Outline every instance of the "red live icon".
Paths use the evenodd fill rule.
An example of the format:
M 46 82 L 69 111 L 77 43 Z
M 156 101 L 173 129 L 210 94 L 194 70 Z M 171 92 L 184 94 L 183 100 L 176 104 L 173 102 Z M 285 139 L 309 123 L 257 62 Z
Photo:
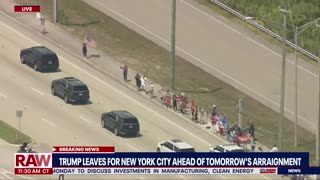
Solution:
M 14 9 L 15 12 L 40 12 L 40 6 L 15 6 Z

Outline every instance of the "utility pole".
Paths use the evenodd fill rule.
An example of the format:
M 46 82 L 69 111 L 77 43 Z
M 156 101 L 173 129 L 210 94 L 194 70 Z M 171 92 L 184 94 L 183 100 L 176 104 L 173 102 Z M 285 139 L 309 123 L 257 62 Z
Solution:
M 319 51 L 318 62 L 318 66 L 319 70 L 318 68 L 319 74 L 318 72 L 319 78 L 318 76 L 319 82 L 319 108 L 318 106 L 319 110 L 319 116 L 318 118 L 316 132 L 317 130 L 316 139 L 316 159 L 317 165 L 319 165 L 320 167 L 320 156 L 319 158 L 320 154 L 320 42 L 319 45 Z M 317 24 L 317 27 L 320 27 L 320 24 Z M 320 35 L 319 36 L 320 38 Z
M 176 0 L 172 0 L 172 15 L 171 36 L 171 55 L 170 72 L 170 84 L 171 90 L 174 90 L 175 88 L 175 35 L 176 17 Z
M 299 146 L 298 145 L 298 91 L 297 93 L 298 85 L 298 81 L 297 77 L 298 69 L 298 56 L 297 52 L 298 42 L 298 28 L 299 27 L 295 26 L 295 57 L 295 137 L 294 141 L 295 143 L 295 147 Z
M 280 9 L 280 10 L 283 14 L 283 45 L 282 43 L 283 49 L 282 59 L 281 78 L 281 90 L 280 111 L 279 130 L 278 145 L 279 143 L 279 151 L 283 151 L 283 125 L 284 115 L 285 97 L 285 78 L 286 68 L 285 70 L 286 62 L 286 21 L 286 17 L 288 12 L 287 7 L 287 0 L 284 0 L 284 9 Z
M 55 24 L 57 21 L 58 23 L 58 0 L 53 0 L 53 14 Z

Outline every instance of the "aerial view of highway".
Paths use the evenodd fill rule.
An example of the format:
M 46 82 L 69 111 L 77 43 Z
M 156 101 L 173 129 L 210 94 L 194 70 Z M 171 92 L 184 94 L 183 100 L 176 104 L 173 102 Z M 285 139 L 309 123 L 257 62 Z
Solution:
M 300 46 L 297 70 L 297 84 L 295 84 L 295 62 L 294 45 L 284 50 L 281 46 L 282 42 L 275 39 L 243 21 L 238 19 L 237 15 L 217 4 L 223 3 L 252 19 L 265 19 L 258 10 L 247 14 L 248 1 L 239 0 L 239 6 L 232 6 L 233 0 L 94 0 L 2 0 L 0 6 L 0 179 L 182 179 L 285 179 L 297 177 L 280 175 L 276 173 L 236 174 L 219 173 L 209 174 L 176 173 L 168 174 L 85 174 L 45 175 L 15 174 L 15 153 L 20 152 L 27 153 L 29 148 L 38 153 L 52 153 L 52 146 L 115 146 L 115 152 L 152 153 L 184 152 L 191 153 L 201 152 L 220 153 L 237 153 L 310 152 L 310 165 L 319 166 L 319 100 L 317 55 L 320 45 L 320 5 L 317 0 L 304 3 L 291 0 L 268 3 L 252 0 L 252 9 L 259 7 L 259 11 L 270 8 L 277 8 L 267 17 L 281 24 L 271 31 L 281 37 L 283 19 L 287 30 L 287 40 L 294 43 L 294 31 L 291 26 L 303 28 L 297 30 L 309 31 L 309 35 L 299 34 L 300 42 L 304 42 L 304 47 Z M 295 11 L 299 5 L 307 10 Z M 306 15 L 309 7 L 314 14 Z M 297 120 L 297 131 L 294 130 L 294 121 Z M 296 131 L 298 144 L 294 145 Z M 284 9 L 277 10 L 278 6 Z

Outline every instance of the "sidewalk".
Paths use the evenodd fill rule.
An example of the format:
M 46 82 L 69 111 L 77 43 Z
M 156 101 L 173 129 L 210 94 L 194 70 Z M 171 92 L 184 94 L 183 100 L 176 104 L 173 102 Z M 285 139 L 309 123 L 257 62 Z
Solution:
M 69 33 L 52 23 L 46 21 L 46 28 L 49 34 L 42 35 L 40 28 L 40 21 L 36 18 L 34 14 L 28 14 L 24 13 L 18 14 L 12 12 L 12 2 L 8 1 L 1 1 L 0 6 L 4 7 L 3 10 L 13 21 L 17 21 L 19 25 L 23 26 L 30 32 L 37 35 L 61 48 L 65 51 L 78 58 L 80 62 L 78 63 L 84 63 L 92 67 L 102 73 L 108 76 L 140 94 L 142 97 L 147 98 L 159 105 L 161 105 L 160 98 L 160 94 L 158 93 L 161 88 L 159 85 L 154 83 L 154 95 L 158 97 L 154 98 L 151 98 L 146 94 L 142 92 L 137 92 L 134 77 L 138 73 L 129 67 L 128 75 L 128 79 L 132 81 L 128 82 L 124 82 L 122 73 L 122 69 L 120 69 L 121 64 L 108 55 L 104 53 L 98 49 L 94 49 L 88 48 L 88 56 L 91 57 L 87 60 L 82 60 L 82 40 Z M 192 122 L 189 113 L 190 108 L 188 106 L 187 110 L 186 115 L 179 114 L 175 112 L 171 109 L 167 109 L 179 115 L 189 122 L 195 125 L 195 129 L 197 125 L 197 127 L 202 129 L 208 133 L 213 134 L 217 138 L 227 143 L 226 137 L 221 137 L 213 133 L 211 128 L 211 124 L 204 125 L 200 125 Z M 261 144 L 257 142 L 257 147 L 261 147 L 265 151 L 269 151 L 269 149 Z M 96 46 L 99 48 L 99 45 Z

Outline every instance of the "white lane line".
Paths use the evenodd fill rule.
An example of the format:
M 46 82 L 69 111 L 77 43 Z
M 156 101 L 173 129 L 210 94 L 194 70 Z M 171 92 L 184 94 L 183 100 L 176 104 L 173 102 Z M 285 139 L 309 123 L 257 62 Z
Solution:
M 187 180 L 187 178 L 181 175 L 178 175 L 179 177 L 185 180 Z
M 67 63 L 73 66 L 84 73 L 88 75 L 92 78 L 106 86 L 112 89 L 130 100 L 134 102 L 140 106 L 148 110 L 156 115 L 161 118 L 165 120 L 178 128 L 184 131 L 188 134 L 208 145 L 210 146 L 212 144 L 195 135 L 186 129 L 173 122 L 167 118 L 155 111 L 141 103 L 131 97 L 125 93 L 121 91 L 109 84 L 93 75 L 88 72 L 80 67 L 76 65 L 64 58 L 60 56 L 60 58 L 64 60 Z M 18 34 L 31 42 L 32 42 L 37 45 L 41 45 L 23 34 L 19 32 L 13 28 L 2 22 L 0 22 L 0 23 Z M 23 24 L 6 14 L 1 11 L 0 12 L 3 14 L 12 19 L 20 24 Z M 138 152 L 142 152 L 136 148 L 128 144 L 128 146 Z M 219 175 L 222 177 L 225 179 L 226 179 L 223 175 Z
M 150 108 L 142 103 L 123 92 L 97 77 L 85 70 L 73 63 L 61 56 L 59 56 L 60 59 L 71 65 L 75 68 L 81 71 L 86 74 L 93 79 L 97 81 L 118 93 L 140 106 L 156 115 L 161 118 L 165 120 L 169 123 L 184 131 L 185 132 L 190 135 L 202 142 L 208 145 L 210 145 L 212 144 L 204 140 L 198 136 L 192 133 L 188 130 L 184 128 L 167 118 L 151 108 Z M 40 44 L 21 33 L 16 30 L 13 28 L 2 22 L 0 22 L 3 26 L 5 26 L 18 34 L 36 45 L 38 45 L 39 47 Z
M 4 171 L 5 174 L 12 174 L 13 176 L 14 173 L 2 168 L 0 168 L 1 171 Z M 19 175 L 15 175 L 21 177 L 25 179 L 29 179 L 31 180 L 34 179 L 26 176 L 20 175 Z
M 260 175 L 265 179 L 269 179 L 269 178 L 262 174 Z
M 35 92 L 41 95 L 42 97 L 44 94 L 44 93 L 37 89 L 32 87 L 31 89 Z
M 142 152 L 140 150 L 129 144 L 127 144 L 128 147 L 136 151 L 137 152 Z
M 41 118 L 41 120 L 54 127 L 56 127 L 56 125 L 48 120 L 44 118 Z
M 250 41 L 254 43 L 267 50 L 273 54 L 277 56 L 282 57 L 282 55 L 281 55 L 269 48 L 260 43 L 240 32 L 217 19 L 207 13 L 204 12 L 192 5 L 184 0 L 179 0 L 183 3 L 187 5 L 193 9 L 197 11 L 211 19 L 226 27 L 232 31 L 236 33 Z M 314 77 L 318 77 L 319 76 L 299 65 L 298 66 L 298 67 L 310 74 L 314 76 Z M 289 59 L 287 59 L 291 64 L 295 64 L 295 62 Z
M 7 97 L 7 96 L 0 92 L 0 96 L 6 99 Z
M 261 97 L 267 101 L 280 108 L 280 104 L 267 97 L 252 89 L 243 83 L 226 74 L 222 71 L 214 67 L 200 59 L 187 52 L 187 51 L 177 46 L 176 45 L 176 49 L 191 57 L 201 63 L 212 69 L 225 77 L 229 79 L 248 90 Z M 171 44 L 170 42 L 159 36 L 155 34 L 149 30 L 140 25 L 136 23 L 132 20 L 121 14 L 110 8 L 105 6 L 104 4 L 96 0 L 94 1 L 103 6 L 112 12 L 116 14 L 126 20 L 137 26 L 143 30 L 154 36 L 167 43 L 167 44 Z M 299 119 L 312 126 L 314 126 L 314 124 L 301 116 L 298 116 Z M 317 75 L 300 66 L 298 67 L 300 68 L 316 77 L 318 77 Z M 294 112 L 286 108 L 285 107 L 285 111 L 293 115 L 294 115 Z M 270 49 L 266 48 L 273 53 L 279 56 L 281 56 L 280 55 Z M 220 23 L 225 24 L 215 19 L 208 15 L 206 16 L 208 16 Z M 241 33 L 237 31 L 226 25 L 224 25 L 230 28 L 236 32 Z M 250 38 L 248 38 L 255 42 L 259 44 L 259 43 Z M 199 11 L 203 13 L 201 10 L 197 9 Z M 289 62 L 293 63 L 293 62 L 289 60 Z M 245 37 L 247 36 L 242 35 Z
M 0 174 L 11 180 L 12 180 L 14 179 L 10 177 L 4 173 L 2 173 Z
M 88 123 L 91 123 L 91 121 L 87 119 L 82 116 L 80 116 L 80 120 L 81 119 Z

